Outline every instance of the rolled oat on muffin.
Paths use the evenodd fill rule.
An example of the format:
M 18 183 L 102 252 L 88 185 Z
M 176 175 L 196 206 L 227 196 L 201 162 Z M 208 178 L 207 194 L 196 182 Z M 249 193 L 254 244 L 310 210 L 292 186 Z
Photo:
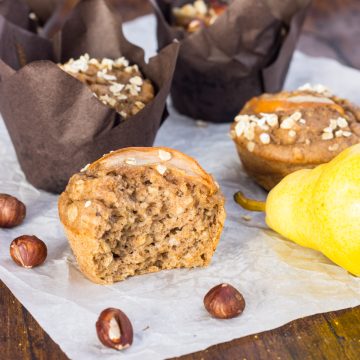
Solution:
M 207 27 L 213 24 L 221 14 L 225 11 L 228 6 L 228 1 L 220 0 L 196 0 L 192 3 L 189 3 L 182 6 L 173 8 L 173 14 L 175 25 L 178 26 L 183 27 L 187 32 L 192 33 L 197 31 L 203 27 Z
M 240 158 L 247 173 L 266 190 L 270 190 L 288 174 L 303 168 L 312 168 L 320 164 L 328 162 L 347 147 L 360 142 L 360 108 L 343 99 L 331 94 L 329 90 L 322 85 L 313 86 L 307 84 L 294 91 L 271 94 L 264 94 L 247 102 L 235 120 L 231 127 L 230 135 L 234 141 Z
M 60 218 L 81 270 L 89 279 L 97 283 L 107 284 L 122 280 L 130 276 L 154 272 L 166 269 L 207 266 L 210 262 L 219 240 L 225 220 L 224 198 L 217 184 L 209 174 L 205 172 L 195 160 L 178 151 L 167 148 L 125 148 L 106 155 L 73 176 L 59 200 L 59 210 Z
M 80 81 L 88 85 L 96 97 L 103 103 L 114 109 L 121 115 L 123 119 L 127 119 L 141 110 L 154 98 L 155 90 L 150 80 L 144 78 L 137 65 L 130 65 L 130 63 L 124 56 L 114 60 L 108 58 L 98 59 L 92 58 L 87 54 L 83 54 L 78 60 L 71 59 L 64 64 L 59 65 L 60 68 Z

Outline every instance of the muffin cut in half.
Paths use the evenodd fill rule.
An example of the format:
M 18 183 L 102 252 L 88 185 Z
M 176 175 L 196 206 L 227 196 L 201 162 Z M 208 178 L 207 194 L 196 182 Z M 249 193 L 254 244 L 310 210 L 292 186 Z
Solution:
M 217 184 L 209 174 L 205 172 L 195 160 L 175 150 L 166 148 L 125 148 L 106 155 L 73 176 L 59 200 L 59 214 L 69 241 L 82 272 L 91 280 L 97 283 L 107 284 L 122 280 L 130 276 L 175 268 L 207 266 L 210 262 L 219 240 L 225 220 L 224 199 Z
M 305 168 L 312 168 L 323 163 L 327 163 L 346 148 L 360 141 L 360 109 L 346 100 L 333 95 L 322 85 L 312 86 L 307 84 L 293 92 L 282 92 L 275 94 L 264 94 L 248 101 L 232 125 L 230 135 L 234 140 L 240 158 L 246 171 L 259 184 L 267 190 L 271 189 L 287 175 L 297 170 Z

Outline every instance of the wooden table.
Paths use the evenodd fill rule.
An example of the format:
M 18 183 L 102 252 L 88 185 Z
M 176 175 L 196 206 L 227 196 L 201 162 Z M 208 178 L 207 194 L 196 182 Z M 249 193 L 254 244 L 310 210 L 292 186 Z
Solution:
M 213 346 L 203 351 L 181 357 L 182 360 L 194 360 L 275 359 L 279 360 L 292 359 L 329 359 L 340 360 L 351 359 L 355 360 L 360 359 L 360 307 L 317 315 L 294 321 L 280 328 Z M 336 59 L 347 65 L 360 69 L 360 48 L 358 44 L 360 37 L 360 0 L 315 0 L 308 17 L 298 46 L 301 50 L 313 55 L 331 57 Z M 32 360 L 36 359 L 51 360 L 62 360 L 67 358 L 58 345 L 54 343 L 22 305 L 16 299 L 4 284 L 0 282 L 0 360 Z M 107 0 L 121 8 L 124 18 L 130 19 L 150 11 L 150 7 L 145 0 Z

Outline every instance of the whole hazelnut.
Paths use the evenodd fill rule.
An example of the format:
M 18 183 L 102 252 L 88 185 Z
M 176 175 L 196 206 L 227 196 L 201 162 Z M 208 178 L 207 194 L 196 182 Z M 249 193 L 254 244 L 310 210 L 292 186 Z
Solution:
M 206 309 L 213 317 L 221 319 L 226 319 L 233 318 L 241 314 L 245 307 L 245 301 L 243 297 L 239 291 L 229 284 L 224 283 L 214 287 L 205 295 L 204 300 L 204 305 Z
M 26 208 L 24 204 L 16 198 L 10 195 L 6 194 L 0 194 L 0 228 L 11 228 L 21 224 L 25 218 L 26 212 Z
M 41 265 L 45 260 L 47 256 L 47 248 L 44 242 L 35 236 L 23 235 L 13 240 L 10 246 L 10 254 L 15 263 L 23 267 L 28 268 L 32 268 Z
M 133 341 L 133 330 L 132 325 L 129 319 L 121 310 L 114 308 L 108 308 L 102 311 L 96 323 L 96 328 L 98 337 L 102 344 L 108 347 L 118 350 L 122 350 L 131 346 Z

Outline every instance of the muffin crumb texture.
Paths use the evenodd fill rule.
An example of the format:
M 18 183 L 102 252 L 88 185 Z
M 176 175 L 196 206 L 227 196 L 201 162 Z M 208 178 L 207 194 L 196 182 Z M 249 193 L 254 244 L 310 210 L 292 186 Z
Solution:
M 146 106 L 154 97 L 154 88 L 150 80 L 145 78 L 137 65 L 130 65 L 130 63 L 126 58 L 122 57 L 114 60 L 106 58 L 99 60 L 91 57 L 87 54 L 83 54 L 78 60 L 70 59 L 66 64 L 59 64 L 60 68 L 78 80 L 88 85 L 95 96 L 104 104 L 116 110 L 124 120 L 136 114 Z
M 216 248 L 225 218 L 224 199 L 211 177 L 204 181 L 198 176 L 187 175 L 172 162 L 175 155 L 175 164 L 178 160 L 175 153 L 161 149 L 149 163 L 145 163 L 143 158 L 134 155 L 122 157 L 120 162 L 115 159 L 117 166 L 104 169 L 92 165 L 84 172 L 78 173 L 72 177 L 65 192 L 61 196 L 59 203 L 60 218 L 63 223 L 71 245 L 82 271 L 92 280 L 99 283 L 110 283 L 122 280 L 130 276 L 159 271 L 165 269 L 204 266 L 208 265 Z

